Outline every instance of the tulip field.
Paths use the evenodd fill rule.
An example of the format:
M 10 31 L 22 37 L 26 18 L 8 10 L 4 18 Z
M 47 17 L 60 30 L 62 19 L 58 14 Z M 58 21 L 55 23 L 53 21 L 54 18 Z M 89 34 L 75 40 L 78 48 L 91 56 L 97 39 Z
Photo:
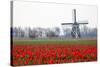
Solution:
M 89 40 L 91 39 L 87 40 L 86 39 L 80 40 L 76 40 L 72 39 L 74 40 L 25 40 L 13 41 L 12 56 L 12 65 L 15 66 L 31 65 L 49 64 L 53 64 L 66 63 L 84 62 L 95 61 L 97 61 L 97 40 Z

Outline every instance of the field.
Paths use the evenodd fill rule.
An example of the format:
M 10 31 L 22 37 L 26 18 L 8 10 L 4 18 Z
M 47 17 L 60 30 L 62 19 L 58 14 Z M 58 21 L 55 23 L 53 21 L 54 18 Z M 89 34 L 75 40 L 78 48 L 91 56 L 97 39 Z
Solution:
M 82 39 L 66 39 L 62 40 L 54 39 L 46 39 L 40 40 L 36 39 L 34 40 L 14 40 L 13 43 L 13 47 L 12 52 L 13 56 L 12 61 L 12 65 L 16 66 L 23 65 L 32 65 L 47 64 L 52 64 L 65 63 L 80 62 L 96 61 L 97 61 L 97 40 L 92 39 L 94 40 L 88 39 L 90 40 Z

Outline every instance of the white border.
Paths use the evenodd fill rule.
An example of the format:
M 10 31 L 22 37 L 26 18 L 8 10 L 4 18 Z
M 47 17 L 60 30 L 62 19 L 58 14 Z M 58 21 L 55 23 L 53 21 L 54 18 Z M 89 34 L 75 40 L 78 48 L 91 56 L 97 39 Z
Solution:
M 0 67 L 10 67 L 10 0 L 0 0 Z M 41 65 L 29 66 L 32 67 L 36 67 L 34 66 L 39 67 L 52 67 L 50 66 L 55 67 L 90 67 L 88 66 L 95 67 L 99 67 L 100 63 L 100 53 L 98 53 L 98 58 L 98 62 L 90 62 L 78 63 L 74 63 L 60 64 L 45 65 Z M 97 5 L 98 7 L 98 12 L 100 12 L 100 0 L 39 0 L 38 1 L 45 2 L 52 2 L 63 3 L 67 3 L 71 4 L 69 3 L 78 4 L 82 4 L 93 5 Z M 98 42 L 99 42 L 100 37 L 99 33 L 100 35 L 100 29 L 99 31 L 100 25 L 99 20 L 100 22 L 99 17 L 100 19 L 100 13 L 98 13 Z M 98 51 L 99 52 L 100 51 L 100 47 L 98 43 Z M 30 0 L 31 1 L 36 1 L 38 0 Z M 27 66 L 25 67 L 30 67 L 28 66 Z

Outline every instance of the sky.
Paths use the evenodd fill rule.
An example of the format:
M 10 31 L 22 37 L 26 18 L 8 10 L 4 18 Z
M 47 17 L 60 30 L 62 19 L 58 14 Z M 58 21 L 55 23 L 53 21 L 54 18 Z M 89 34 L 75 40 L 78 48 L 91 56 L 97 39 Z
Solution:
M 16 27 L 23 27 L 21 28 L 30 27 L 32 28 L 37 27 L 47 28 L 50 27 L 48 28 L 58 27 L 62 28 L 61 22 L 62 23 L 73 23 L 73 15 L 72 10 L 75 9 L 76 9 L 76 18 L 77 22 L 81 23 L 84 22 L 88 22 L 87 26 L 92 28 L 97 27 L 97 19 L 98 21 L 97 14 L 97 6 L 84 5 L 80 5 L 64 4 L 48 3 L 32 2 L 16 1 L 14 1 L 13 12 L 13 26 Z M 67 24 L 67 27 L 71 27 L 70 25 L 68 26 Z

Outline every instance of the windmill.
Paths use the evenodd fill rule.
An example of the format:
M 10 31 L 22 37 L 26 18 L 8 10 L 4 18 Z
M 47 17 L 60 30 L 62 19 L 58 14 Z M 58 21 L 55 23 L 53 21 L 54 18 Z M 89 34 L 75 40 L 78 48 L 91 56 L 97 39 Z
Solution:
M 60 25 L 72 25 L 71 36 L 74 38 L 80 38 L 81 37 L 80 32 L 79 24 L 80 25 L 89 24 L 87 23 L 78 23 L 76 20 L 76 9 L 73 9 L 73 15 L 74 23 L 63 23 Z

